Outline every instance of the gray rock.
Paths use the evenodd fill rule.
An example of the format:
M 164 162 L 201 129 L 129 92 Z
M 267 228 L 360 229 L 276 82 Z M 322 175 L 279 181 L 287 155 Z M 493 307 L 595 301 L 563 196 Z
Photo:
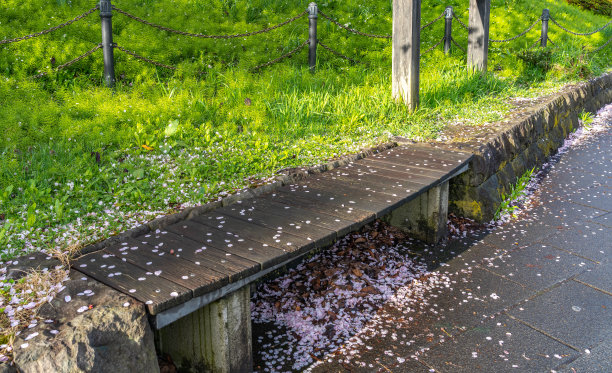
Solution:
M 20 372 L 131 372 L 159 372 L 152 331 L 149 325 L 144 305 L 96 281 L 72 270 L 70 278 L 65 284 L 66 288 L 53 299 L 39 309 L 40 325 L 30 329 L 26 329 L 16 338 L 14 360 Z M 27 340 L 33 333 L 39 333 L 35 337 Z M 50 324 L 41 320 L 53 320 Z M 72 298 L 66 303 L 67 296 Z
M 4 363 L 0 363 L 0 373 L 17 373 L 17 370 L 15 366 Z

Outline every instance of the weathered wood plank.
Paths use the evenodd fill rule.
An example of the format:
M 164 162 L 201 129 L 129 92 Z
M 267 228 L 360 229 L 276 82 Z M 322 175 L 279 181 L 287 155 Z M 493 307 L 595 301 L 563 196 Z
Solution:
M 455 160 L 455 161 L 427 157 L 422 154 L 410 152 L 399 151 L 384 155 L 378 154 L 371 158 L 372 161 L 376 161 L 392 163 L 405 166 L 416 167 L 429 170 L 430 169 L 435 169 L 445 171 L 449 171 L 464 161 Z
M 209 247 L 206 245 L 168 231 L 158 231 L 134 238 L 136 241 L 154 246 L 154 248 L 169 255 L 171 251 L 174 251 L 176 256 L 207 267 L 219 273 L 229 276 L 229 281 L 233 282 L 252 275 L 260 270 L 260 264 L 255 262 L 213 247 Z
M 231 211 L 236 211 L 240 214 L 243 210 L 248 211 L 260 211 L 267 215 L 272 214 L 284 219 L 289 225 L 297 227 L 303 227 L 310 226 L 314 229 L 320 232 L 321 228 L 325 230 L 334 231 L 339 236 L 350 232 L 354 224 L 354 220 L 347 220 L 320 212 L 316 213 L 290 204 L 276 202 L 268 196 L 263 196 L 260 198 L 242 201 L 227 207 Z M 305 232 L 299 228 L 297 232 Z
M 408 146 L 401 146 L 396 149 L 405 149 L 419 151 L 427 152 L 432 154 L 432 156 L 450 160 L 459 160 L 460 158 L 467 159 L 471 157 L 472 153 L 464 151 L 446 149 L 441 147 L 437 145 L 421 144 L 412 144 Z
M 263 269 L 270 267 L 287 260 L 291 252 L 242 237 L 240 235 L 227 232 L 208 226 L 204 225 L 193 220 L 187 220 L 167 227 L 167 230 L 189 238 L 193 240 L 247 259 L 259 263 Z
M 358 165 L 340 169 L 332 172 L 321 174 L 318 179 L 323 180 L 336 180 L 354 187 L 394 195 L 402 195 L 406 197 L 412 194 L 421 192 L 428 186 L 437 182 L 440 178 L 421 177 L 389 170 L 362 167 Z M 394 174 L 399 174 L 404 179 L 398 179 Z
M 439 169 L 426 168 L 415 166 L 408 164 L 403 164 L 393 163 L 387 162 L 383 160 L 371 159 L 364 159 L 358 163 L 363 167 L 369 167 L 405 173 L 415 176 L 422 176 L 427 177 L 434 176 L 438 178 L 444 176 L 448 173 Z
M 401 198 L 390 195 L 362 189 L 358 189 L 345 185 L 340 186 L 336 183 L 320 180 L 310 180 L 310 179 L 300 184 L 281 188 L 281 191 L 292 194 L 293 193 L 299 196 L 310 196 L 312 200 L 333 201 L 341 205 L 353 207 L 363 210 L 374 212 L 378 216 L 384 215 L 392 209 Z
M 363 210 L 350 206 L 346 206 L 338 202 L 318 199 L 312 199 L 310 195 L 304 195 L 300 196 L 294 193 L 287 193 L 281 190 L 279 190 L 267 197 L 275 201 L 286 204 L 297 206 L 306 210 L 309 210 L 316 214 L 319 213 L 327 214 L 358 223 L 365 222 L 364 224 L 375 219 L 375 212 Z
M 243 237 L 269 245 L 273 245 L 290 252 L 309 250 L 314 247 L 314 240 L 309 240 L 300 236 L 296 236 L 286 232 L 281 232 L 251 223 L 240 220 L 232 217 L 214 212 L 205 215 L 194 217 L 194 220 L 205 225 L 231 233 L 238 234 Z
M 191 290 L 153 274 L 147 274 L 147 271 L 103 251 L 99 251 L 81 257 L 73 263 L 73 269 L 83 273 L 105 284 L 146 304 L 148 310 L 151 314 L 155 314 L 191 299 L 193 295 Z
M 153 274 L 164 278 L 191 290 L 194 296 L 198 296 L 216 289 L 228 283 L 228 278 L 227 276 L 207 268 L 171 254 L 165 255 L 165 252 L 160 252 L 152 246 L 144 244 L 130 238 L 126 242 L 106 248 L 103 250 L 129 262 L 145 270 L 149 274 Z
M 398 147 L 384 153 L 380 153 L 368 158 L 372 160 L 378 160 L 383 159 L 391 162 L 400 160 L 401 164 L 406 164 L 411 166 L 415 166 L 429 168 L 430 165 L 437 169 L 437 165 L 456 165 L 464 163 L 471 158 L 471 154 L 444 153 L 422 148 L 416 148 Z
M 329 230 L 321 227 L 313 226 L 309 224 L 302 224 L 295 220 L 288 219 L 284 217 L 258 210 L 232 209 L 230 206 L 217 211 L 223 215 L 243 221 L 245 223 L 252 223 L 275 231 L 279 234 L 283 234 L 288 233 L 296 237 L 300 237 L 304 240 L 296 243 L 301 247 L 308 244 L 313 241 L 316 248 L 329 245 L 334 242 L 337 236 L 336 231 Z

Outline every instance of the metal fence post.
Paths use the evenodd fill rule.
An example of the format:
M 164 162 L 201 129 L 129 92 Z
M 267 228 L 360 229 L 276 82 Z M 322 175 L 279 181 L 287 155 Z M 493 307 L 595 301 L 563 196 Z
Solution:
M 548 36 L 548 22 L 550 18 L 550 16 L 549 9 L 544 9 L 542 13 L 542 24 L 540 44 L 543 49 L 547 46 Z
M 104 78 L 106 86 L 111 88 L 115 85 L 114 62 L 114 46 L 112 36 L 112 5 L 110 0 L 100 0 L 99 6 L 100 8 L 102 42 L 103 49 L 104 69 Z
M 318 41 L 317 36 L 317 28 L 318 8 L 316 3 L 312 2 L 308 6 L 309 16 L 309 64 L 310 70 L 313 74 L 315 72 L 316 64 L 316 54 Z
M 452 27 L 453 12 L 453 8 L 452 6 L 448 6 L 445 10 L 445 14 L 444 47 L 444 52 L 445 54 L 449 54 L 451 50 Z

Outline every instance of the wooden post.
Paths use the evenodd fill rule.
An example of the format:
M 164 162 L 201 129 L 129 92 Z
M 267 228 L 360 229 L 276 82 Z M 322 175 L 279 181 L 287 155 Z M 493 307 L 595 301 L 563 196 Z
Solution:
M 469 5 L 469 21 L 468 44 L 468 58 L 467 56 L 468 69 L 472 71 L 487 71 L 488 46 L 489 40 L 490 0 L 470 0 Z
M 192 368 L 197 371 L 213 372 L 217 373 L 252 372 L 252 345 L 250 299 L 250 285 L 246 286 L 164 327 L 157 332 L 156 338 L 157 348 L 162 352 L 170 355 L 178 367 L 186 370 Z
M 448 6 L 445 10 L 445 14 L 444 47 L 444 52 L 447 56 L 451 51 L 452 26 L 453 12 L 453 8 L 452 6 Z
M 540 44 L 543 49 L 547 46 L 548 36 L 548 24 L 550 17 L 549 9 L 544 9 L 542 13 L 542 17 L 541 19 L 542 23 L 541 36 L 541 42 Z
M 112 36 L 112 5 L 110 0 L 100 0 L 99 6 L 100 8 L 101 25 L 102 41 L 104 65 L 104 78 L 106 86 L 111 88 L 115 85 L 114 62 L 114 46 Z
M 419 75 L 420 53 L 420 30 L 421 8 L 421 0 L 393 0 L 393 28 L 392 51 L 392 89 L 393 97 L 401 100 L 408 106 L 409 110 L 415 110 L 419 103 Z
M 309 16 L 309 64 L 310 70 L 313 74 L 315 72 L 316 64 L 316 54 L 318 41 L 317 36 L 317 28 L 318 8 L 316 3 L 312 2 L 308 6 Z
M 447 236 L 448 207 L 449 181 L 443 183 L 430 189 L 426 192 L 421 194 L 416 198 L 394 210 L 388 215 L 383 218 L 390 225 L 397 227 L 418 239 L 432 244 L 436 243 Z

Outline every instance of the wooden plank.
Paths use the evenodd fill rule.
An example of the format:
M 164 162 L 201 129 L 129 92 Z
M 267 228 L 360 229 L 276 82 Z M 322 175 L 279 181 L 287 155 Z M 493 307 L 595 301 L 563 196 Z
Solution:
M 428 157 L 422 154 L 398 151 L 394 152 L 394 153 L 385 155 L 379 154 L 371 157 L 372 161 L 386 162 L 403 166 L 407 166 L 428 169 L 435 169 L 447 172 L 451 170 L 456 166 L 460 164 L 458 161 L 441 160 Z
M 442 155 L 438 153 L 425 150 L 406 148 L 394 148 L 392 152 L 382 153 L 369 157 L 369 159 L 385 161 L 402 165 L 408 165 L 413 167 L 428 168 L 433 168 L 445 171 L 449 171 L 471 159 L 472 155 L 454 154 Z
M 136 241 L 154 246 L 154 249 L 169 255 L 170 251 L 174 251 L 177 256 L 204 266 L 229 277 L 229 282 L 233 282 L 252 275 L 260 270 L 260 264 L 213 247 L 209 247 L 206 245 L 168 231 L 159 230 L 135 238 Z
M 209 214 L 194 217 L 194 220 L 205 225 L 231 233 L 238 234 L 243 237 L 272 246 L 279 247 L 287 251 L 291 252 L 308 250 L 314 248 L 314 240 L 309 240 L 300 236 L 296 236 L 286 232 L 281 232 L 251 223 L 247 222 L 219 213 L 214 212 Z
M 285 250 L 260 243 L 241 236 L 204 225 L 193 220 L 186 220 L 167 227 L 167 230 L 189 238 L 193 240 L 247 259 L 259 263 L 263 269 L 273 266 L 288 259 L 291 252 Z
M 383 160 L 372 159 L 367 159 L 359 160 L 359 164 L 363 166 L 368 167 L 393 171 L 405 173 L 416 176 L 420 176 L 429 177 L 433 176 L 438 178 L 446 175 L 447 172 L 440 170 L 436 169 L 414 166 L 407 164 L 390 163 Z
M 332 236 L 335 240 L 338 230 L 350 227 L 352 223 L 341 219 L 326 218 L 319 216 L 312 216 L 313 220 L 305 219 L 298 214 L 304 211 L 296 208 L 292 210 L 290 206 L 280 204 L 264 199 L 254 199 L 241 203 L 237 203 L 219 210 L 219 212 L 272 229 L 281 229 L 286 232 L 299 236 L 309 238 Z M 318 221 L 321 224 L 314 224 Z
M 431 153 L 433 156 L 451 160 L 458 160 L 459 158 L 468 159 L 472 157 L 472 153 L 468 151 L 461 151 L 457 150 L 445 149 L 437 145 L 419 144 L 412 144 L 398 147 L 396 148 L 401 150 L 405 149 L 421 151 Z
M 310 196 L 311 199 L 317 201 L 333 201 L 343 206 L 348 206 L 375 213 L 377 217 L 385 214 L 389 212 L 401 198 L 395 197 L 387 194 L 377 193 L 360 189 L 353 188 L 347 185 L 339 184 L 338 182 L 332 183 L 321 180 L 310 180 L 298 185 L 286 186 L 279 189 L 283 192 L 300 196 Z
M 413 157 L 422 159 L 426 160 L 430 162 L 441 162 L 453 164 L 459 164 L 464 162 L 470 158 L 470 154 L 466 155 L 457 153 L 445 153 L 423 149 L 415 148 L 398 148 L 395 153 L 405 157 Z
M 302 248 L 314 242 L 314 247 L 322 247 L 330 245 L 336 240 L 337 235 L 336 231 L 310 225 L 311 224 L 301 224 L 296 221 L 292 221 L 284 217 L 257 210 L 249 211 L 235 210 L 233 211 L 227 208 L 216 210 L 229 218 L 236 219 L 236 222 L 240 221 L 244 224 L 254 224 L 270 230 L 276 230 L 277 240 L 282 242 L 283 238 L 282 235 L 290 234 L 294 237 L 301 239 L 299 240 L 292 238 L 286 238 L 287 242 Z
M 454 162 L 462 159 L 467 160 L 472 156 L 473 153 L 454 150 L 446 149 L 434 145 L 420 144 L 409 144 L 411 145 L 406 145 L 395 147 L 379 153 L 376 155 L 392 155 L 401 152 L 417 152 L 427 158 L 439 159 Z M 371 158 L 370 156 L 365 159 Z
M 339 217 L 346 220 L 350 220 L 356 223 L 367 222 L 375 219 L 375 212 L 363 210 L 350 206 L 346 206 L 333 201 L 324 200 L 318 199 L 319 200 L 312 199 L 310 195 L 299 196 L 294 193 L 292 194 L 278 189 L 275 193 L 268 195 L 268 198 L 281 203 L 297 206 L 303 209 L 312 211 L 316 213 L 319 212 Z
M 148 245 L 144 244 L 132 239 L 128 239 L 127 241 L 104 249 L 104 251 L 114 255 L 119 258 L 126 259 L 130 263 L 142 268 L 150 274 L 154 274 L 176 283 L 191 290 L 194 296 L 199 296 L 228 284 L 228 276 L 222 274 L 205 267 L 179 257 L 161 252 Z
M 136 266 L 103 251 L 98 251 L 81 257 L 72 264 L 73 269 L 85 274 L 111 287 L 144 303 L 151 314 L 156 314 L 191 299 L 193 294 L 190 290 L 175 283 L 154 275 Z
M 263 211 L 267 214 L 272 214 L 280 216 L 293 223 L 303 225 L 310 225 L 323 228 L 329 230 L 334 231 L 339 235 L 343 235 L 353 230 L 356 222 L 352 219 L 348 220 L 340 217 L 327 214 L 323 211 L 315 212 L 311 210 L 305 209 L 290 203 L 284 203 L 276 201 L 269 194 L 256 199 L 241 201 L 231 207 L 246 209 L 256 209 Z
M 437 177 L 421 177 L 399 172 L 381 169 L 368 168 L 355 165 L 355 166 L 339 169 L 332 172 L 324 173 L 319 176 L 320 180 L 331 179 L 335 179 L 348 184 L 354 187 L 360 187 L 365 189 L 393 195 L 402 195 L 406 197 L 413 194 L 421 192 L 430 185 L 435 184 L 440 179 Z M 404 179 L 395 178 L 396 174 Z

